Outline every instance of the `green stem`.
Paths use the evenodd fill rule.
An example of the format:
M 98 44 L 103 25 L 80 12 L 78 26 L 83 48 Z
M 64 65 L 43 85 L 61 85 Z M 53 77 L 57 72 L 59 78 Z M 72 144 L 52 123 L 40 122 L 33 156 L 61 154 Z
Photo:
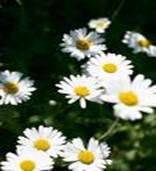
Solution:
M 121 0 L 121 1 L 117 8 L 114 12 L 112 16 L 112 20 L 114 20 L 117 16 L 121 10 L 126 0 Z
M 114 130 L 119 122 L 119 118 L 116 118 L 116 119 L 107 131 L 108 132 L 106 132 L 101 136 L 97 139 L 100 141 L 107 137 L 111 135 Z

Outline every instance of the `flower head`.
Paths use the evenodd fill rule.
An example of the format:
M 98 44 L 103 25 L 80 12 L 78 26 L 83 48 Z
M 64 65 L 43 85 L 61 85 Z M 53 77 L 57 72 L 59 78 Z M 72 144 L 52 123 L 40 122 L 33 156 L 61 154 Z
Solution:
M 38 171 L 49 170 L 53 168 L 53 164 L 54 164 L 53 160 L 46 154 L 41 151 L 38 151 L 33 149 L 29 149 L 29 150 L 25 148 L 18 148 L 17 150 L 17 154 L 12 153 L 8 153 L 6 156 L 6 161 L 1 162 L 1 169 L 4 171 Z
M 37 89 L 34 87 L 33 86 L 34 82 L 30 80 L 29 79 L 29 78 L 22 79 L 23 74 L 19 72 L 11 72 L 7 70 L 5 71 L 0 73 L 0 95 L 1 97 L 0 102 L 1 106 L 3 104 L 8 104 L 17 105 L 18 103 L 22 103 L 22 101 L 26 101 L 30 99 L 30 96 L 33 94 L 31 93 Z
M 111 23 L 111 21 L 107 18 L 97 18 L 99 19 L 94 19 L 90 20 L 88 24 L 90 26 L 88 27 L 96 30 L 96 32 L 100 33 L 104 33 L 107 28 L 108 28 Z
M 74 101 L 80 100 L 80 105 L 82 108 L 86 108 L 86 100 L 91 101 L 93 101 L 97 102 L 98 100 L 98 96 L 100 95 L 103 90 L 101 90 L 98 83 L 97 84 L 97 80 L 91 77 L 88 77 L 84 75 L 80 76 L 80 75 L 75 76 L 71 75 L 70 78 L 65 77 L 63 81 L 56 85 L 59 89 L 58 92 L 62 94 L 66 94 L 66 98 L 69 99 L 69 104 L 76 102 Z
M 63 160 L 67 162 L 70 162 L 69 169 L 75 171 L 77 170 L 82 171 L 88 171 L 90 170 L 95 171 L 93 170 L 102 171 L 106 168 L 106 165 L 111 164 L 111 160 L 109 159 L 108 158 L 110 154 L 110 149 L 106 143 L 100 143 L 96 140 L 93 138 L 90 139 L 88 144 L 86 148 L 80 138 L 74 138 L 71 143 L 69 142 L 64 149 L 64 151 L 62 154 Z
M 142 117 L 142 112 L 148 113 L 152 113 L 153 111 L 152 107 L 156 107 L 156 86 L 151 86 L 152 81 L 149 79 L 145 79 L 143 75 L 139 74 L 132 81 L 128 76 L 126 77 L 121 77 L 107 84 L 106 90 L 104 95 L 101 96 L 101 100 L 102 98 L 103 100 L 111 103 L 115 103 L 114 108 L 115 114 L 116 116 L 126 120 L 134 120 L 141 119 Z
M 131 61 L 126 59 L 127 58 L 121 55 L 118 55 L 110 53 L 106 54 L 102 53 L 101 54 L 91 58 L 90 59 L 87 63 L 87 64 L 83 66 L 83 68 L 90 76 L 98 78 L 99 80 L 103 82 L 103 80 L 105 85 L 106 81 L 111 79 L 114 78 L 122 76 L 127 76 L 132 74 L 133 72 L 132 68 L 134 67 L 131 65 Z
M 127 31 L 122 42 L 126 44 L 131 48 L 132 48 L 134 53 L 143 52 L 147 54 L 149 56 L 156 56 L 156 46 L 152 45 L 152 44 L 146 37 L 139 33 L 130 31 Z
M 30 129 L 27 128 L 24 132 L 24 136 L 19 136 L 18 139 L 18 144 L 21 144 L 19 145 L 28 149 L 31 148 L 38 150 L 38 151 L 42 151 L 53 157 L 58 157 L 59 154 L 60 156 L 61 151 L 63 148 L 65 143 L 65 139 L 66 139 L 63 135 L 62 137 L 62 133 L 57 130 L 50 127 L 39 126 L 39 128 L 38 129 L 34 128 Z
M 70 34 L 64 34 L 63 39 L 63 43 L 61 43 L 61 47 L 63 47 L 62 51 L 66 53 L 70 53 L 71 57 L 73 57 L 77 59 L 77 60 L 81 60 L 85 58 L 86 57 L 90 57 L 91 55 L 95 55 L 103 51 L 104 50 L 106 50 L 106 48 L 104 44 L 102 44 L 104 41 L 104 39 L 100 37 L 100 35 L 95 32 L 93 32 L 87 33 L 87 29 L 85 28 L 81 28 L 83 29 L 79 29 L 72 31 L 70 31 Z

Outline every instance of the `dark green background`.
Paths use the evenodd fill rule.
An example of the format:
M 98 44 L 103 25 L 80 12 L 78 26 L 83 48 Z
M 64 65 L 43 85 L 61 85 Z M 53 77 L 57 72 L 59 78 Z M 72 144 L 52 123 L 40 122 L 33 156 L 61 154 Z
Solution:
M 0 69 L 1 71 L 8 69 L 12 71 L 16 70 L 21 72 L 35 80 L 35 85 L 38 89 L 33 95 L 30 101 L 17 106 L 0 106 L 0 158 L 4 159 L 6 153 L 10 151 L 14 152 L 16 143 L 17 136 L 22 134 L 23 130 L 28 127 L 37 126 L 41 124 L 47 125 L 51 125 L 62 131 L 69 139 L 76 137 L 81 137 L 86 141 L 92 136 L 100 136 L 108 129 L 115 119 L 113 115 L 111 106 L 107 104 L 103 105 L 92 103 L 88 103 L 88 108 L 85 110 L 80 109 L 78 103 L 72 105 L 68 105 L 63 95 L 58 94 L 54 85 L 65 76 L 72 74 L 77 74 L 81 73 L 80 66 L 83 62 L 78 62 L 74 59 L 70 58 L 68 54 L 63 54 L 60 50 L 59 44 L 61 40 L 63 33 L 67 33 L 72 29 L 80 28 L 86 26 L 88 21 L 93 18 L 104 17 L 108 17 L 111 19 L 117 10 L 121 1 L 119 0 L 23 0 L 21 6 L 14 0 L 1 0 L 0 17 L 0 62 L 4 64 Z M 117 133 L 107 139 L 108 144 L 112 147 L 112 153 L 113 165 L 107 169 L 113 171 L 156 171 L 156 114 L 152 115 L 145 115 L 143 120 L 135 122 L 124 121 L 120 121 L 116 129 Z M 154 43 L 156 43 L 156 0 L 125 0 L 123 6 L 117 15 L 113 19 L 112 24 L 105 35 L 106 39 L 106 43 L 110 52 L 120 53 L 127 56 L 131 60 L 135 66 L 135 73 L 142 73 L 153 80 L 156 84 L 156 58 L 150 58 L 143 54 L 134 55 L 131 50 L 120 42 L 126 30 L 134 30 L 144 34 Z M 49 99 L 57 100 L 57 106 L 49 106 Z M 61 168 L 59 161 L 54 170 L 67 170 L 67 168 Z

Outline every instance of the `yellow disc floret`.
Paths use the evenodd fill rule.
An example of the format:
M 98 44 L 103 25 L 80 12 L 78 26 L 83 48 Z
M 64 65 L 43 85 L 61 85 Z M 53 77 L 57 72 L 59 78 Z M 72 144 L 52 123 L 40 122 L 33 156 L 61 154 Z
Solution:
M 138 45 L 142 47 L 147 48 L 151 45 L 151 42 L 147 39 L 143 39 L 138 41 Z
M 138 97 L 134 92 L 130 91 L 126 92 L 122 92 L 119 94 L 119 98 L 122 103 L 128 106 L 134 106 L 138 104 Z
M 81 50 L 83 51 L 88 50 L 89 50 L 90 46 L 91 46 L 91 42 L 90 41 L 86 39 L 81 39 L 83 40 L 78 40 L 76 43 L 76 47 Z
M 20 169 L 23 171 L 34 171 L 34 170 L 36 166 L 35 167 L 35 162 L 31 160 L 23 160 L 20 164 Z
M 85 151 L 81 151 L 78 156 L 79 161 L 85 164 L 90 164 L 94 162 L 95 158 L 94 154 L 93 153 L 93 152 L 86 150 Z
M 39 139 L 34 142 L 34 147 L 39 150 L 46 151 L 50 148 L 51 145 L 50 144 L 48 141 L 49 140 L 43 139 Z
M 79 86 L 75 87 L 74 91 L 77 96 L 85 97 L 86 96 L 90 95 L 90 93 L 89 89 L 85 86 Z
M 3 89 L 6 93 L 10 94 L 14 94 L 18 92 L 19 90 L 18 86 L 17 85 L 17 84 L 9 82 L 5 84 Z
M 111 73 L 115 73 L 117 70 L 117 65 L 116 65 L 112 63 L 106 63 L 108 64 L 104 64 L 102 67 L 105 72 Z
M 108 26 L 108 22 L 100 21 L 96 23 L 96 26 L 99 28 L 106 28 Z

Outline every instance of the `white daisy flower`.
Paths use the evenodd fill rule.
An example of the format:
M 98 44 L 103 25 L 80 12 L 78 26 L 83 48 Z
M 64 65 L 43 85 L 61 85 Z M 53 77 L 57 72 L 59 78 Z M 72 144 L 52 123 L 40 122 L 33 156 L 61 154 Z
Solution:
M 143 75 L 140 74 L 135 77 L 133 81 L 130 80 L 130 77 L 122 77 L 122 76 L 114 81 L 110 82 L 110 84 L 107 84 L 106 90 L 104 95 L 101 96 L 101 99 L 108 102 L 113 103 L 115 103 L 114 107 L 115 115 L 120 118 L 127 120 L 135 120 L 140 119 L 142 118 L 142 114 L 141 112 L 149 113 L 153 113 L 153 111 L 152 107 L 156 107 L 156 84 L 155 86 L 151 86 L 152 81 L 149 79 L 145 79 Z
M 111 164 L 111 160 L 109 159 L 108 158 L 110 154 L 110 149 L 106 143 L 99 143 L 98 141 L 93 138 L 90 139 L 88 144 L 86 148 L 80 138 L 74 138 L 71 143 L 69 141 L 67 144 L 65 148 L 64 147 L 64 151 L 62 154 L 63 160 L 71 163 L 68 168 L 71 170 L 76 171 L 102 171 L 107 167 L 105 166 Z
M 127 31 L 122 42 L 126 44 L 131 48 L 132 48 L 134 53 L 144 52 L 147 53 L 148 56 L 156 56 L 156 46 L 152 45 L 152 44 L 146 37 L 139 33 L 130 31 Z
M 64 77 L 64 80 L 62 81 L 60 81 L 60 83 L 56 85 L 59 88 L 58 92 L 62 94 L 66 94 L 66 98 L 69 99 L 68 103 L 71 104 L 77 101 L 78 100 L 80 100 L 80 105 L 82 108 L 86 108 L 86 100 L 96 102 L 98 102 L 98 98 L 101 93 L 104 90 L 101 90 L 99 85 L 97 82 L 97 80 L 91 77 L 88 77 L 85 75 L 80 76 L 80 75 L 75 76 L 71 75 L 70 78 Z
M 126 59 L 126 57 L 121 55 L 118 55 L 110 53 L 106 54 L 102 53 L 101 54 L 96 56 L 97 57 L 90 58 L 90 59 L 87 63 L 87 64 L 83 66 L 83 68 L 90 76 L 98 78 L 100 80 L 105 82 L 106 84 L 106 81 L 111 79 L 113 78 L 120 77 L 124 75 L 127 76 L 127 75 L 131 75 L 133 72 L 132 68 L 134 67 L 131 65 L 131 61 Z
M 95 31 L 99 33 L 104 33 L 107 28 L 108 28 L 111 23 L 111 21 L 107 18 L 97 18 L 99 19 L 94 19 L 90 20 L 88 24 L 89 28 L 97 30 Z
M 6 161 L 1 162 L 1 167 L 2 171 L 44 171 L 42 170 L 46 171 L 51 170 L 53 167 L 54 162 L 53 161 L 47 154 L 40 151 L 37 151 L 33 149 L 26 149 L 18 148 L 17 150 L 17 154 L 12 153 L 8 153 L 6 156 Z
M 77 60 L 81 60 L 85 58 L 86 57 L 90 57 L 91 55 L 95 55 L 104 50 L 106 50 L 106 46 L 103 44 L 104 40 L 100 35 L 95 32 L 93 32 L 87 33 L 87 29 L 85 28 L 81 28 L 83 29 L 79 29 L 72 31 L 70 31 L 70 34 L 64 34 L 63 39 L 63 43 L 59 44 L 63 47 L 62 51 L 66 53 L 70 53 L 71 57 L 73 57 L 77 59 Z
M 63 135 L 62 137 L 62 133 L 52 127 L 48 127 L 40 126 L 39 127 L 38 129 L 34 128 L 30 129 L 27 128 L 24 132 L 24 136 L 19 136 L 17 141 L 20 146 L 27 148 L 33 148 L 37 150 L 42 151 L 55 158 L 59 156 L 63 148 L 66 141 L 64 140 L 66 139 Z
M 0 73 L 0 97 L 1 97 L 0 101 L 0 105 L 4 104 L 8 104 L 17 105 L 18 103 L 22 103 L 22 101 L 26 101 L 30 99 L 30 96 L 33 94 L 31 93 L 37 89 L 34 86 L 33 88 L 34 82 L 30 80 L 29 79 L 29 78 L 22 79 L 23 74 L 19 72 L 11 72 L 7 70 L 5 71 Z

